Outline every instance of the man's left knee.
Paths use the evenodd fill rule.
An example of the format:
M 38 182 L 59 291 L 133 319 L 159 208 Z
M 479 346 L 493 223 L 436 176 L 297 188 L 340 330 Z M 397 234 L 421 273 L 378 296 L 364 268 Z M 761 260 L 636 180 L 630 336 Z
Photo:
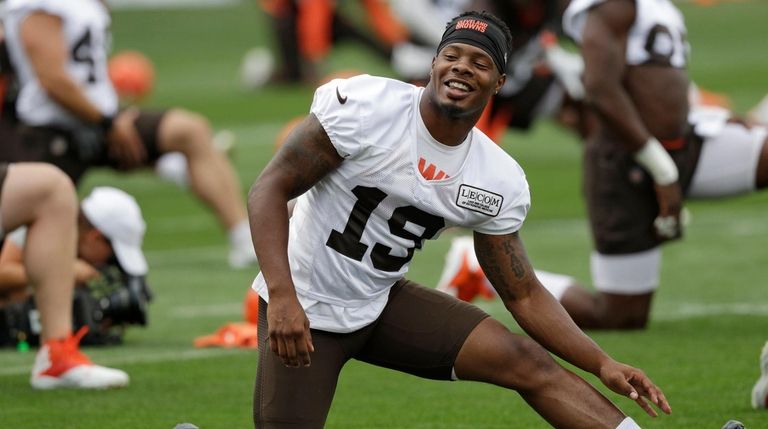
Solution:
M 179 109 L 175 109 L 168 112 L 165 116 L 160 126 L 160 135 L 162 139 L 161 145 L 171 150 L 177 150 L 185 153 L 189 151 L 203 150 L 211 147 L 211 127 L 207 119 L 203 116 L 197 113 Z

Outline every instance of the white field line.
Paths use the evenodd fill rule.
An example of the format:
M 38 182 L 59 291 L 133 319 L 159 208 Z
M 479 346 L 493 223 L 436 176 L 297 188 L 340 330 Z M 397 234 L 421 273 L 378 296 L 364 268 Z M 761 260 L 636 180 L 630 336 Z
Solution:
M 153 263 L 162 264 L 188 261 L 192 266 L 192 262 L 198 260 L 204 260 L 212 258 L 224 258 L 227 251 L 227 246 L 223 245 L 217 246 L 208 246 L 190 247 L 175 249 L 158 250 L 144 251 L 145 255 L 150 263 L 150 270 Z
M 217 8 L 241 4 L 243 0 L 107 0 L 107 2 L 112 9 L 188 9 L 211 8 Z
M 743 315 L 768 316 L 768 302 L 703 303 L 688 302 L 678 305 L 671 304 L 659 306 L 652 318 L 659 320 L 677 320 L 724 315 Z M 226 316 L 237 315 L 242 312 L 243 302 L 193 305 L 182 306 L 172 309 L 169 315 L 175 319 L 189 319 L 202 316 Z M 498 301 L 488 302 L 476 302 L 475 304 L 481 307 L 493 307 L 500 305 Z
M 144 352 L 144 353 L 133 350 L 120 357 L 104 357 L 100 358 L 98 363 L 102 365 L 113 366 L 118 366 L 130 364 L 155 363 L 173 361 L 185 361 L 212 358 L 245 352 L 243 349 L 209 348 L 203 349 L 175 350 Z M 31 370 L 31 362 L 26 365 L 10 366 L 0 367 L 0 376 L 7 376 L 28 374 Z
M 170 312 L 170 317 L 176 319 L 191 319 L 203 316 L 227 316 L 240 315 L 243 311 L 243 302 L 233 302 L 231 303 L 205 304 L 197 305 L 191 305 L 174 307 Z
M 653 314 L 652 318 L 659 320 L 679 320 L 713 316 L 728 315 L 768 316 L 768 303 L 742 302 L 735 302 L 733 303 L 684 303 L 673 309 L 666 308 Z

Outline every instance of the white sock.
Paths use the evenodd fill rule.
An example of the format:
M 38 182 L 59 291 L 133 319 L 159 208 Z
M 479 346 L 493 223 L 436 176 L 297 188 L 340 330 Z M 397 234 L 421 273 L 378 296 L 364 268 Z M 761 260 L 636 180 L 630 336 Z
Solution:
M 617 427 L 616 429 L 641 429 L 639 425 L 631 418 L 630 417 L 626 417 Z
M 228 233 L 230 244 L 233 246 L 251 246 L 251 239 L 250 228 L 249 223 L 247 219 L 243 219 L 235 225 L 229 229 Z
M 155 165 L 156 173 L 162 178 L 172 182 L 184 189 L 188 188 L 189 184 L 188 164 L 184 155 L 179 152 L 171 152 L 163 155 L 158 159 Z
M 574 278 L 569 276 L 540 270 L 535 270 L 535 274 L 544 287 L 559 301 L 560 301 L 565 292 L 568 288 L 576 283 Z

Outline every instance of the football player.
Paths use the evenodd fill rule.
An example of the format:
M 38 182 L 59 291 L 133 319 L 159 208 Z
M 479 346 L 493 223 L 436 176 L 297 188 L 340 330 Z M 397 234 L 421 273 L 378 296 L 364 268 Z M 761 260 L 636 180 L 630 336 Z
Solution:
M 768 185 L 768 131 L 763 127 L 750 127 L 721 113 L 711 114 L 702 109 L 690 110 L 688 95 L 690 82 L 686 70 L 689 49 L 683 15 L 670 0 L 574 0 L 563 16 L 563 29 L 580 45 L 585 67 L 583 77 L 588 105 L 596 117 L 597 127 L 584 144 L 584 183 L 591 229 L 596 248 L 591 257 L 592 280 L 597 292 L 593 294 L 581 287 L 569 287 L 562 292 L 561 302 L 578 324 L 586 328 L 638 329 L 646 326 L 654 293 L 659 284 L 662 244 L 682 236 L 681 212 L 684 198 L 717 198 L 747 193 Z
M 207 121 L 198 114 L 176 108 L 161 112 L 147 112 L 132 108 L 118 111 L 118 98 L 108 75 L 107 58 L 110 18 L 106 4 L 98 0 L 80 0 L 65 2 L 50 0 L 12 0 L 7 2 L 4 22 L 6 43 L 18 81 L 19 90 L 15 106 L 20 123 L 18 144 L 3 148 L 2 159 L 51 162 L 64 170 L 76 183 L 90 167 L 107 166 L 124 171 L 150 166 L 164 153 L 179 152 L 186 157 L 191 179 L 191 189 L 215 214 L 229 235 L 230 247 L 229 262 L 232 267 L 243 267 L 256 262 L 249 236 L 248 225 L 239 182 L 229 162 L 212 144 L 211 131 Z
M 455 18 L 446 29 L 432 63 L 432 77 L 424 89 L 400 81 L 365 75 L 332 81 L 316 90 L 309 116 L 293 132 L 250 189 L 248 204 L 253 237 L 262 270 L 252 285 L 262 299 L 259 304 L 259 358 L 254 399 L 254 423 L 261 428 L 323 426 L 332 401 L 337 379 L 345 363 L 352 358 L 425 378 L 481 381 L 517 390 L 542 417 L 556 427 L 589 428 L 638 428 L 637 424 L 581 378 L 558 364 L 546 350 L 597 376 L 609 388 L 636 401 L 651 416 L 657 415 L 650 402 L 668 414 L 671 410 L 663 394 L 643 372 L 613 360 L 580 330 L 534 276 L 518 233 L 530 205 L 528 186 L 520 166 L 474 126 L 491 96 L 502 87 L 511 37 L 505 24 L 488 13 L 471 12 Z M 404 279 L 415 250 L 450 226 L 473 228 L 478 261 L 506 305 L 529 337 L 511 333 L 505 326 L 471 304 Z M 286 203 L 297 197 L 290 223 Z

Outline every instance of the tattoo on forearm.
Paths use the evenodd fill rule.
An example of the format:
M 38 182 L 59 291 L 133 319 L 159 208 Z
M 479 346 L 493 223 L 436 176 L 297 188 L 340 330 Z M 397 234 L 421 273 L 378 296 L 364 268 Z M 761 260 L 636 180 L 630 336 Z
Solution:
M 509 242 L 505 241 L 503 244 L 503 249 L 505 254 L 509 259 L 511 267 L 517 279 L 523 279 L 526 274 L 526 267 L 523 261 L 520 256 L 516 251 L 515 247 Z

